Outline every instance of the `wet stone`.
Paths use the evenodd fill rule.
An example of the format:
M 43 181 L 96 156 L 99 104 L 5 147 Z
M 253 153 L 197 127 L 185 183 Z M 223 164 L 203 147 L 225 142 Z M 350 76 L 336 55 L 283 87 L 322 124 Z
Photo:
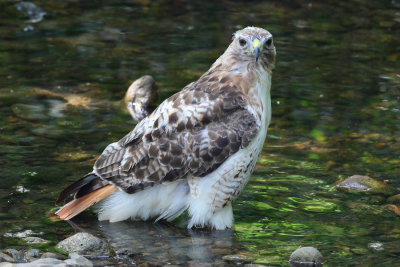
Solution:
M 7 249 L 5 252 L 10 255 L 12 255 L 12 257 L 15 261 L 16 262 L 23 262 L 25 261 L 22 253 L 19 251 L 15 249 Z
M 41 252 L 39 249 L 31 249 L 26 252 L 25 253 L 25 259 L 30 262 L 37 259 L 38 258 L 39 258 L 42 253 Z
M 384 251 L 384 247 L 383 243 L 379 242 L 372 242 L 368 244 L 368 249 L 373 252 L 377 252 Z
M 43 239 L 39 237 L 26 237 L 22 239 L 27 242 L 29 244 L 44 244 L 50 242 L 47 240 Z
M 358 255 L 363 255 L 368 254 L 368 250 L 364 248 L 353 248 L 352 247 L 351 252 Z
M 50 252 L 46 252 L 42 254 L 41 258 L 47 258 L 60 259 L 64 259 L 66 258 L 62 255 L 55 253 Z
M 234 255 L 226 255 L 221 258 L 225 261 L 236 262 L 250 262 L 254 260 L 252 257 L 244 255 L 236 254 Z
M 99 238 L 92 235 L 88 233 L 78 233 L 58 243 L 56 247 L 61 249 L 70 253 L 76 253 L 88 255 L 104 256 L 105 255 L 109 256 L 113 253 L 111 247 L 104 241 Z
M 337 182 L 336 187 L 337 188 L 343 191 L 355 193 L 361 192 L 380 193 L 384 194 L 388 194 L 392 193 L 392 188 L 384 182 L 376 180 L 367 176 L 359 175 L 353 175 L 341 181 Z
M 64 261 L 64 262 L 69 265 L 76 266 L 86 266 L 90 267 L 93 266 L 93 263 L 89 260 L 82 256 L 76 253 L 72 253 L 68 256 L 71 258 Z
M 322 266 L 323 262 L 322 254 L 315 248 L 313 247 L 302 247 L 300 248 L 295 250 L 291 255 L 289 260 L 290 264 L 291 267 L 313 266 Z
M 37 260 L 36 260 L 29 263 L 18 264 L 17 266 L 20 267 L 36 267 L 40 266 L 47 267 L 64 267 L 71 266 L 69 265 L 63 261 L 57 259 L 49 258 L 42 258 Z M 78 265 L 73 265 L 76 266 Z
M 10 262 L 16 262 L 12 256 L 9 256 L 9 255 L 2 252 L 0 252 L 0 262 L 5 262 L 3 261 Z
M 38 6 L 31 2 L 26 1 L 22 1 L 15 4 L 15 8 L 19 11 L 24 15 L 30 18 L 28 22 L 32 23 L 36 23 L 41 21 L 46 13 Z
M 15 264 L 8 262 L 0 262 L 0 267 L 12 267 L 17 266 Z
M 43 234 L 42 232 L 38 233 L 36 233 L 33 231 L 29 229 L 21 232 L 11 233 L 5 233 L 4 236 L 5 237 L 23 238 L 25 238 L 32 235 L 39 235 Z

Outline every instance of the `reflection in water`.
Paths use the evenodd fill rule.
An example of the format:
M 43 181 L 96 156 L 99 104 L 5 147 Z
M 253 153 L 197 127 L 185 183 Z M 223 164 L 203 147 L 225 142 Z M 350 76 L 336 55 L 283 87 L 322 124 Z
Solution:
M 233 234 L 233 230 L 215 231 L 199 229 L 188 230 L 167 222 L 158 222 L 126 221 L 114 223 L 104 222 L 99 222 L 95 217 L 89 218 L 86 216 L 80 216 L 69 222 L 76 231 L 81 231 L 99 235 L 107 239 L 122 261 L 139 264 L 144 262 L 156 264 L 174 264 L 181 265 L 189 263 L 208 264 L 217 264 L 226 265 L 222 259 L 223 256 L 237 253 L 240 249 L 234 247 L 232 242 Z

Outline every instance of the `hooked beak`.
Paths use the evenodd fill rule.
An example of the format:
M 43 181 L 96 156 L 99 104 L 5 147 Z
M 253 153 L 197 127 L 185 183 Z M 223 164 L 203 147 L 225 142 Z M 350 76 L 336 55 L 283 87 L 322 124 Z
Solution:
M 259 40 L 255 40 L 254 42 L 253 40 L 252 47 L 252 52 L 255 57 L 257 63 L 260 54 L 261 48 L 261 42 Z

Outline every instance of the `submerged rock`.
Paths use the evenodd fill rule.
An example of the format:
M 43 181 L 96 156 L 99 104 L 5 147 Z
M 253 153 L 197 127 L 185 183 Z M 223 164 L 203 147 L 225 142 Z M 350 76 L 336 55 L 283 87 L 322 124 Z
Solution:
M 33 3 L 25 1 L 23 1 L 15 4 L 15 8 L 19 11 L 24 15 L 30 18 L 28 22 L 32 23 L 36 23 L 41 21 L 46 13 L 39 7 Z
M 393 203 L 400 204 L 400 194 L 395 194 L 397 195 L 394 195 L 388 198 L 387 200 L 389 203 Z
M 368 248 L 373 252 L 379 252 L 384 250 L 384 246 L 383 243 L 379 242 L 372 242 L 368 244 Z
M 389 185 L 388 185 L 384 182 L 376 180 L 367 176 L 359 175 L 354 175 L 347 178 L 336 183 L 336 188 L 348 192 L 367 192 L 376 193 L 391 194 L 392 190 Z
M 312 267 L 321 266 L 323 265 L 323 259 L 322 255 L 316 248 L 312 247 L 302 247 L 300 248 L 295 250 L 291 255 L 289 260 L 290 264 L 291 267 L 299 267 L 308 266 Z
M 31 121 L 44 120 L 49 118 L 46 113 L 44 107 L 40 105 L 17 104 L 16 104 L 15 104 L 11 106 L 11 110 L 13 111 L 14 115 L 22 119 Z
M 152 76 L 146 75 L 134 81 L 128 89 L 124 97 L 124 101 L 133 119 L 138 122 L 149 115 L 153 111 L 155 107 L 155 102 L 158 96 L 157 93 L 157 86 Z
M 244 255 L 237 254 L 235 255 L 226 255 L 221 258 L 225 261 L 236 262 L 250 262 L 254 260 L 252 257 Z
M 400 216 L 400 209 L 397 205 L 391 204 L 384 206 L 387 207 L 385 208 L 392 212 L 396 214 L 398 216 Z
M 99 238 L 92 235 L 88 233 L 78 233 L 58 243 L 56 247 L 61 249 L 70 253 L 75 253 L 87 255 L 104 256 L 109 256 L 113 254 L 111 247 L 104 241 Z

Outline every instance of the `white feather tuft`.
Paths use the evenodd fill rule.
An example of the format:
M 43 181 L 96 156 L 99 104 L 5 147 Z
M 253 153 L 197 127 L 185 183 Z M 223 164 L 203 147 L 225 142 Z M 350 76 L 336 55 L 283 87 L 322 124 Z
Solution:
M 115 222 L 125 220 L 130 218 L 136 220 L 136 219 L 147 220 L 152 218 L 172 220 L 181 214 L 185 210 L 187 209 L 187 197 L 189 189 L 185 181 L 178 181 L 174 182 L 157 185 L 134 194 L 129 194 L 120 190 L 112 194 L 98 204 L 97 207 L 98 216 L 99 220 L 108 220 L 111 222 Z

